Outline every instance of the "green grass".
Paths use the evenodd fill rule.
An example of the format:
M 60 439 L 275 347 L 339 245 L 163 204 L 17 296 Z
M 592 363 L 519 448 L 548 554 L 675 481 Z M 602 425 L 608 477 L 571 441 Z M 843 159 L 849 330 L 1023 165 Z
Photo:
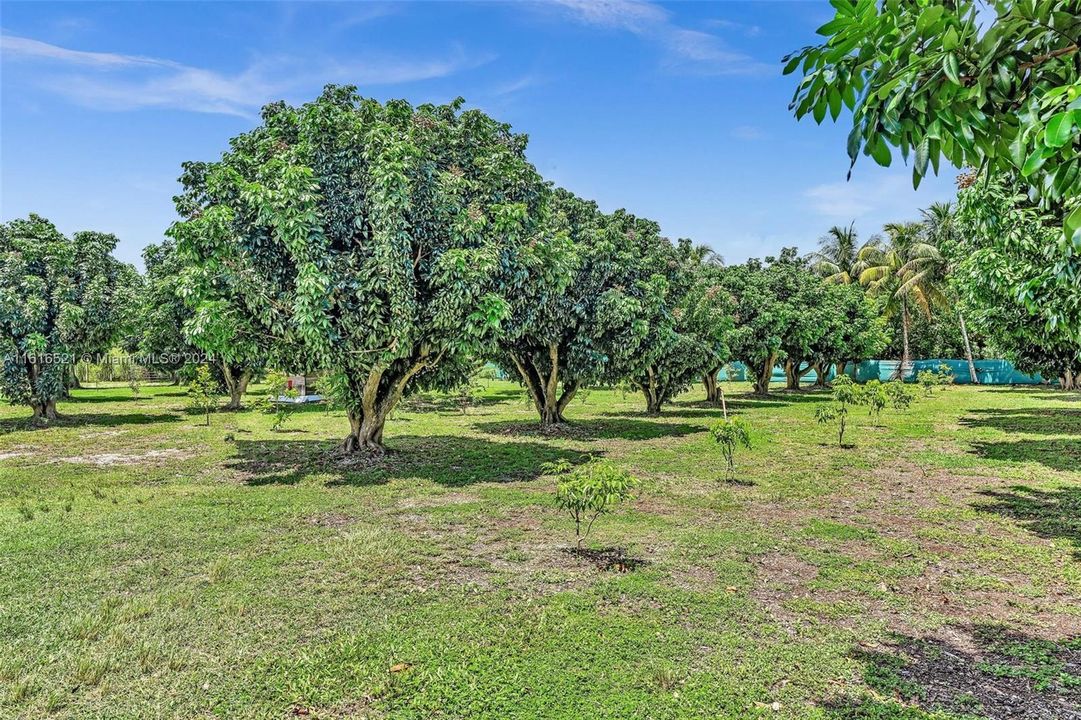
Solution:
M 347 425 L 341 412 L 304 406 L 276 433 L 270 416 L 253 411 L 213 415 L 209 429 L 187 409 L 182 388 L 146 386 L 136 401 L 125 386 L 76 390 L 56 427 L 32 429 L 22 408 L 0 407 L 0 712 L 6 717 L 177 718 L 387 717 L 392 718 L 957 718 L 963 710 L 904 704 L 882 690 L 904 664 L 903 653 L 862 653 L 905 637 L 947 637 L 993 619 L 1011 629 L 1017 664 L 984 662 L 987 677 L 1031 678 L 1036 694 L 1078 682 L 1051 648 L 1066 648 L 1081 625 L 1081 402 L 1074 396 L 1038 389 L 952 387 L 920 401 L 906 414 L 884 411 L 880 428 L 858 411 L 844 451 L 812 415 L 820 393 L 751 398 L 745 386 L 728 385 L 729 408 L 751 422 L 755 447 L 737 454 L 736 482 L 724 483 L 723 459 L 705 430 L 720 413 L 690 392 L 658 418 L 645 417 L 640 397 L 597 389 L 567 410 L 574 426 L 557 436 L 538 433 L 532 408 L 512 383 L 492 382 L 481 399 L 466 410 L 441 395 L 410 399 L 387 426 L 388 457 L 378 462 L 344 462 L 333 453 Z M 556 479 L 542 465 L 602 456 L 628 470 L 643 483 L 639 498 L 597 522 L 589 546 L 615 548 L 642 564 L 625 573 L 573 555 L 573 525 L 552 503 Z M 922 694 L 904 678 L 893 683 L 910 700 Z

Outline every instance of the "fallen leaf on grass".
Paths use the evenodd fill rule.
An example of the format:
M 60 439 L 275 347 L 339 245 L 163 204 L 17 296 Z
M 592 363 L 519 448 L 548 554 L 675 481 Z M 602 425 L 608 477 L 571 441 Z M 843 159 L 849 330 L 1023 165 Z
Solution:
M 389 668 L 389 672 L 396 673 L 404 671 L 412 667 L 411 663 L 406 663 L 398 663 L 394 665 Z

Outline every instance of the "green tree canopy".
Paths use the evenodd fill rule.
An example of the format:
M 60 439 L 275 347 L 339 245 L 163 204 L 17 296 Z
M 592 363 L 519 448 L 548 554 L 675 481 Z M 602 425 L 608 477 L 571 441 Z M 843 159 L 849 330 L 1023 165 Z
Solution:
M 730 298 L 721 285 L 716 266 L 707 262 L 709 254 L 682 238 L 674 248 L 665 240 L 659 249 L 657 272 L 647 284 L 637 322 L 647 324 L 648 331 L 638 351 L 625 359 L 629 382 L 644 393 L 648 414 L 660 413 L 663 405 L 705 376 L 715 377 L 721 366 L 730 356 L 727 342 L 732 326 Z
M 0 393 L 12 403 L 31 406 L 35 420 L 49 421 L 57 419 L 56 400 L 64 395 L 71 369 L 82 354 L 106 351 L 125 326 L 131 288 L 138 276 L 130 265 L 122 264 L 111 256 L 118 239 L 110 234 L 84 231 L 67 238 L 46 219 L 35 214 L 0 225 L 0 352 L 3 358 Z
M 163 243 L 148 245 L 142 252 L 145 282 L 143 292 L 137 304 L 139 317 L 133 345 L 140 354 L 153 360 L 155 367 L 174 374 L 200 356 L 200 350 L 189 341 L 183 331 L 185 322 L 191 317 L 191 312 L 179 294 L 179 280 L 184 268 L 176 253 L 174 242 L 167 240 Z
M 526 138 L 478 111 L 461 111 L 461 101 L 439 106 L 360 98 L 353 87 L 328 86 L 319 99 L 297 108 L 278 102 L 264 108 L 262 126 L 235 138 L 219 162 L 188 165 L 177 207 L 184 219 L 170 230 L 189 266 L 184 278 L 185 291 L 194 301 L 193 339 L 208 338 L 205 346 L 221 351 L 236 343 L 264 348 L 276 365 L 325 369 L 336 400 L 345 407 L 351 426 L 343 450 L 382 452 L 385 420 L 402 395 L 418 387 L 446 387 L 459 381 L 482 349 L 489 345 L 507 311 L 506 291 L 521 279 L 513 266 L 517 248 L 535 235 L 546 188 L 524 154 Z
M 597 208 L 595 203 L 583 200 L 562 189 L 555 189 L 549 201 L 544 229 L 538 241 L 523 247 L 518 256 L 523 273 L 509 296 L 512 310 L 504 321 L 496 359 L 508 373 L 517 376 L 526 388 L 544 426 L 565 422 L 563 413 L 579 387 L 602 380 L 610 352 L 598 331 L 598 313 L 602 307 L 601 297 L 622 280 L 616 271 L 631 254 L 627 236 L 609 236 L 602 232 L 608 220 Z
M 787 351 L 808 346 L 815 336 L 815 326 L 818 322 L 808 301 L 816 290 L 823 287 L 822 281 L 797 254 L 796 248 L 785 248 L 779 257 L 768 257 L 764 260 L 752 259 L 741 265 L 726 268 L 723 277 L 723 286 L 734 299 L 733 314 L 735 325 L 728 342 L 733 357 L 746 365 L 753 374 L 754 389 L 757 394 L 767 394 L 773 369 L 778 362 L 788 359 Z
M 810 369 L 816 370 L 817 385 L 824 385 L 831 365 L 837 365 L 837 374 L 841 374 L 846 363 L 856 363 L 874 357 L 887 347 L 886 325 L 875 303 L 868 297 L 860 286 L 853 284 L 825 284 L 818 293 L 818 305 L 808 312 L 818 322 L 799 356 L 800 362 L 787 361 L 786 366 L 790 389 L 798 389 L 800 378 Z
M 230 276 L 223 275 L 199 288 L 199 294 L 192 295 L 182 282 L 188 268 L 186 256 L 179 252 L 174 241 L 168 240 L 159 245 L 151 244 L 143 252 L 146 287 L 142 298 L 137 348 L 143 356 L 153 360 L 160 369 L 175 372 L 202 359 L 201 355 L 210 355 L 212 375 L 230 395 L 225 408 L 234 410 L 240 408 L 244 392 L 254 375 L 262 369 L 269 352 L 265 338 L 236 305 L 238 299 L 230 285 Z
M 1020 369 L 1061 378 L 1065 388 L 1076 387 L 1081 371 L 1081 284 L 1074 279 L 1081 276 L 1081 255 L 1072 255 L 1068 273 L 1057 272 L 1052 258 L 1058 255 L 1053 240 L 1058 231 L 1055 219 L 1040 210 L 1028 198 L 1021 184 L 1004 177 L 986 183 L 968 178 L 959 194 L 957 217 L 958 231 L 947 251 L 954 267 L 951 281 L 974 324 L 995 348 L 1006 355 Z
M 937 174 L 942 157 L 958 168 L 973 167 L 991 174 L 1018 171 L 1026 178 L 1028 192 L 1056 214 L 1070 213 L 1065 222 L 1067 238 L 1081 250 L 1081 207 L 1070 202 L 1081 195 L 1081 155 L 1077 153 L 1081 129 L 1081 9 L 1076 0 L 922 0 L 918 2 L 862 0 L 831 0 L 836 16 L 817 31 L 828 39 L 821 45 L 806 47 L 786 58 L 785 73 L 803 72 L 791 106 L 798 118 L 810 114 L 819 123 L 829 114 L 836 121 L 844 106 L 852 111 L 853 126 L 848 141 L 848 153 L 853 165 L 862 153 L 887 167 L 892 161 L 891 146 L 913 161 L 913 181 L 915 186 L 931 167 Z M 981 26 L 980 5 L 993 9 L 995 18 Z

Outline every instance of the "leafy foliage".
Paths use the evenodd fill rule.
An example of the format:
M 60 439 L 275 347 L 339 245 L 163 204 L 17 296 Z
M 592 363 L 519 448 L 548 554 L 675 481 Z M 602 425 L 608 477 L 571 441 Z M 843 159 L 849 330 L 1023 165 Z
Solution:
M 218 382 L 207 365 L 203 364 L 197 367 L 188 388 L 188 395 L 193 407 L 205 415 L 205 425 L 210 426 L 210 414 L 218 405 Z
M 819 282 L 816 277 L 811 276 L 797 256 L 795 248 L 785 248 L 779 257 L 767 257 L 764 262 L 753 258 L 742 265 L 727 268 L 723 276 L 724 287 L 734 298 L 734 327 L 729 340 L 732 356 L 746 365 L 754 374 L 756 393 L 767 393 L 773 367 L 783 356 L 783 346 L 790 337 L 792 326 L 798 324 L 803 310 L 798 295 L 802 275 L 807 275 L 811 281 Z
M 579 550 L 597 518 L 610 511 L 616 505 L 631 497 L 638 484 L 628 472 L 606 461 L 593 460 L 573 470 L 557 487 L 556 498 L 557 506 L 569 512 L 574 521 L 577 546 Z
M 192 313 L 179 293 L 179 283 L 183 268 L 174 243 L 168 240 L 160 244 L 149 244 L 143 252 L 145 286 L 138 305 L 139 322 L 133 343 L 143 356 L 155 356 L 155 365 L 160 369 L 171 372 L 179 371 L 193 358 L 200 354 L 199 348 L 189 341 L 184 332 L 184 325 L 191 317 Z
M 1022 370 L 1061 378 L 1066 387 L 1074 386 L 1081 371 L 1081 253 L 1064 253 L 1053 241 L 1056 233 L 1054 219 L 1034 206 L 1008 176 L 966 185 L 959 193 L 957 219 L 959 231 L 947 250 L 954 269 L 950 280 L 976 330 L 987 337 L 989 343 Z
M 261 403 L 263 412 L 274 415 L 272 430 L 277 431 L 281 429 L 295 409 L 295 405 L 289 400 L 294 400 L 299 397 L 299 391 L 295 388 L 290 386 L 288 376 L 280 371 L 270 371 L 264 381 L 268 389 Z
M 647 327 L 648 331 L 638 353 L 623 359 L 631 385 L 644 393 L 649 414 L 659 413 L 663 405 L 706 374 L 715 374 L 730 356 L 727 341 L 732 325 L 729 296 L 721 285 L 716 266 L 703 262 L 707 257 L 703 248 L 697 248 L 684 238 L 675 249 L 675 258 L 667 261 L 668 272 L 663 279 L 655 275 L 646 294 L 647 299 L 633 324 Z
M 550 197 L 542 238 L 519 249 L 518 258 L 522 270 L 510 296 L 512 311 L 503 323 L 498 359 L 508 373 L 517 375 L 526 387 L 544 426 L 563 422 L 565 408 L 581 388 L 592 383 L 615 383 L 628 378 L 645 389 L 649 387 L 648 372 L 661 376 L 661 403 L 681 388 L 681 370 L 696 349 L 708 354 L 709 349 L 696 346 L 676 329 L 680 292 L 687 286 L 675 250 L 656 223 L 621 210 L 606 216 L 595 205 L 559 188 Z M 706 362 L 705 357 L 695 357 L 693 362 Z
M 777 257 L 767 257 L 764 263 L 755 259 L 742 265 L 726 268 L 723 275 L 723 286 L 734 299 L 734 327 L 728 335 L 728 343 L 733 357 L 748 366 L 753 372 L 756 393 L 767 393 L 774 365 L 784 360 L 790 388 L 798 390 L 800 378 L 816 366 L 824 374 L 827 364 L 866 359 L 884 345 L 883 329 L 873 305 L 869 303 L 859 287 L 825 283 L 806 261 L 798 257 L 794 248 L 787 248 Z
M 936 388 L 948 386 L 954 382 L 953 372 L 947 364 L 941 364 L 934 370 L 923 370 L 918 373 L 917 378 L 917 382 L 923 390 L 926 396 L 931 396 Z
M 81 355 L 105 351 L 124 329 L 131 289 L 139 281 L 134 269 L 115 260 L 111 254 L 118 240 L 114 235 L 88 231 L 78 232 L 68 239 L 46 219 L 35 214 L 0 225 L 0 353 L 3 363 L 0 379 L 0 393 L 13 404 L 30 405 L 37 420 L 56 420 L 55 402 L 64 395 L 73 366 Z
M 864 396 L 860 388 L 846 375 L 840 375 L 833 380 L 832 386 L 831 403 L 815 408 L 815 418 L 820 423 L 829 423 L 836 422 L 838 426 L 838 445 L 843 448 L 843 439 L 851 406 L 862 404 Z
M 709 430 L 711 439 L 720 446 L 726 465 L 725 480 L 731 481 L 734 470 L 734 456 L 737 446 L 751 448 L 750 427 L 741 417 L 733 417 L 720 420 L 711 425 Z
M 848 153 L 853 165 L 862 153 L 885 167 L 892 162 L 891 146 L 906 159 L 913 157 L 913 186 L 944 158 L 958 168 L 978 167 L 990 174 L 1015 171 L 1026 178 L 1028 194 L 1041 199 L 1047 207 L 1058 207 L 1081 194 L 1081 157 L 1076 150 L 1081 127 L 1081 62 L 1078 58 L 1081 17 L 1075 0 L 992 0 L 995 20 L 980 28 L 977 0 L 905 2 L 898 0 L 831 0 L 836 16 L 817 31 L 828 39 L 821 45 L 806 47 L 786 58 L 785 73 L 803 72 L 790 107 L 799 119 L 809 114 L 820 124 L 828 114 L 836 121 L 845 107 L 852 111 L 853 125 L 848 141 Z M 1066 241 L 1081 249 L 1081 206 L 1076 206 L 1065 219 Z
M 860 394 L 860 399 L 869 409 L 869 414 L 873 419 L 875 426 L 879 424 L 881 412 L 889 402 L 889 397 L 886 390 L 886 385 L 877 379 L 872 379 L 865 384 L 861 389 Z
M 884 390 L 887 398 L 893 410 L 902 411 L 908 410 L 915 397 L 912 392 L 901 379 L 897 379 L 885 383 Z
M 317 100 L 297 108 L 278 102 L 263 109 L 263 125 L 234 139 L 220 162 L 186 164 L 183 194 L 175 199 L 183 220 L 170 230 L 189 266 L 183 278 L 183 293 L 192 300 L 196 317 L 187 325 L 194 340 L 221 352 L 231 347 L 262 353 L 283 369 L 326 369 L 332 396 L 347 410 L 351 427 L 342 449 L 381 452 L 384 422 L 402 395 L 421 387 L 453 387 L 474 365 L 473 356 L 491 343 L 507 313 L 506 291 L 521 279 L 515 251 L 534 235 L 546 189 L 524 155 L 526 139 L 478 111 L 461 111 L 461 100 L 442 106 L 364 100 L 350 87 L 328 86 Z

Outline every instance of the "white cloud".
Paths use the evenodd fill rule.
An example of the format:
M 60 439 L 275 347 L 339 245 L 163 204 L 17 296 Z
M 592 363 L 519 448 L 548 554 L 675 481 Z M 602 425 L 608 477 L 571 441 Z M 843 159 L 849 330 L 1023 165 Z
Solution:
M 762 33 L 762 28 L 757 25 L 741 23 L 725 19 L 713 19 L 706 22 L 708 26 L 724 30 L 731 30 L 739 32 L 748 37 L 756 37 Z
M 139 66 L 178 67 L 175 63 L 148 57 L 110 53 L 78 51 L 64 48 L 32 39 L 4 34 L 0 38 L 0 50 L 3 54 L 13 58 L 33 58 L 53 60 L 78 65 L 90 67 L 109 68 Z
M 727 47 L 721 39 L 709 33 L 681 26 L 675 23 L 666 9 L 644 0 L 551 0 L 557 5 L 565 9 L 573 18 L 582 23 L 634 33 L 658 44 L 666 53 L 664 65 L 671 69 L 710 75 L 737 75 L 760 74 L 776 70 L 773 66 L 758 61 L 746 54 Z
M 156 107 L 175 108 L 197 112 L 231 114 L 250 118 L 265 103 L 288 96 L 302 90 L 310 92 L 329 82 L 347 83 L 361 86 L 397 84 L 443 77 L 492 61 L 493 56 L 470 57 L 460 48 L 456 48 L 444 58 L 431 59 L 372 56 L 347 62 L 322 60 L 316 62 L 288 57 L 260 59 L 234 75 L 152 57 L 74 50 L 23 37 L 4 35 L 0 37 L 0 48 L 5 59 L 37 63 L 42 67 L 35 74 L 38 84 L 81 105 L 108 110 L 125 110 Z
M 501 83 L 495 86 L 491 91 L 493 95 L 499 96 L 503 96 L 515 94 L 527 88 L 535 86 L 542 83 L 542 80 L 532 75 L 525 75 L 513 80 Z
M 742 140 L 759 140 L 765 138 L 766 134 L 761 128 L 751 125 L 741 125 L 732 129 L 731 134 L 734 138 Z
M 643 35 L 656 25 L 669 25 L 669 15 L 666 10 L 643 0 L 553 0 L 555 4 L 563 6 L 581 21 L 601 26 L 625 30 Z
M 927 178 L 917 191 L 912 190 L 910 169 L 902 167 L 894 170 L 874 170 L 870 176 L 850 181 L 819 184 L 802 192 L 804 206 L 828 222 L 870 221 L 875 226 L 891 220 L 903 220 L 917 215 L 916 208 L 925 207 L 934 201 L 951 198 L 954 192 L 952 177 L 947 173 L 940 177 Z

